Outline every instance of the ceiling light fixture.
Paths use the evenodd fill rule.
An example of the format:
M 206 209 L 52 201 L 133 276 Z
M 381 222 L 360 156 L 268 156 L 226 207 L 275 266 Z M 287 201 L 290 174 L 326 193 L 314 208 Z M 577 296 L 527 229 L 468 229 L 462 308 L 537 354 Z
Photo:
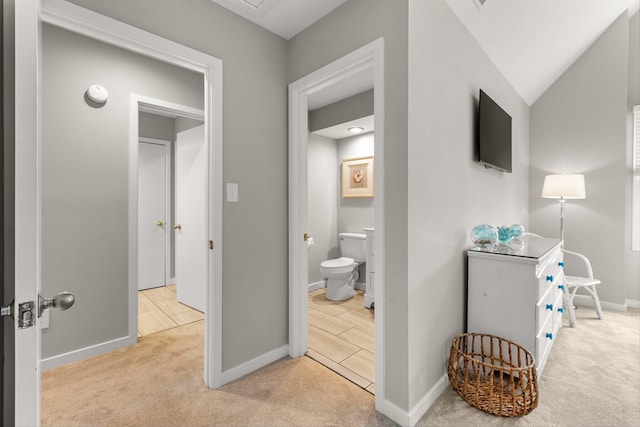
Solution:
M 364 128 L 362 127 L 352 127 L 348 128 L 348 131 L 354 134 L 356 134 L 364 132 Z

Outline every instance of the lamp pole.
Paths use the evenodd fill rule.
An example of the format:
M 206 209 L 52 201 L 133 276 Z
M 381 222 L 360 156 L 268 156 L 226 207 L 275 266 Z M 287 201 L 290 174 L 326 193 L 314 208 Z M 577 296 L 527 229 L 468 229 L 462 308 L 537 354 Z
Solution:
M 564 197 L 560 197 L 559 201 L 560 203 L 560 226 L 562 245 L 564 245 L 564 228 L 565 208 L 565 201 Z

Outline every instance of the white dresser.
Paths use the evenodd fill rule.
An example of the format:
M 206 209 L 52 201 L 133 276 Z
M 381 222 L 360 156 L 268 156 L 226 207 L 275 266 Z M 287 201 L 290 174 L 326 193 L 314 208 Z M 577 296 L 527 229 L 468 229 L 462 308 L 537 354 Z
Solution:
M 467 332 L 485 333 L 508 339 L 524 347 L 534 355 L 538 375 L 541 375 L 558 331 L 562 324 L 564 280 L 561 240 L 556 239 L 525 236 L 522 238 L 523 248 L 518 250 L 490 251 L 475 248 L 468 251 L 468 287 Z

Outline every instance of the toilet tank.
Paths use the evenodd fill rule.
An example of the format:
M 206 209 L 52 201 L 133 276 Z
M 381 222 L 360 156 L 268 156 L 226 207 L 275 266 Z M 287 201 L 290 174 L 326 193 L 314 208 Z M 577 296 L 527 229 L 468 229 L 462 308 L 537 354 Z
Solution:
M 361 262 L 365 262 L 366 258 L 366 234 L 362 233 L 340 233 L 339 235 L 340 247 L 342 256 L 352 258 L 356 261 Z

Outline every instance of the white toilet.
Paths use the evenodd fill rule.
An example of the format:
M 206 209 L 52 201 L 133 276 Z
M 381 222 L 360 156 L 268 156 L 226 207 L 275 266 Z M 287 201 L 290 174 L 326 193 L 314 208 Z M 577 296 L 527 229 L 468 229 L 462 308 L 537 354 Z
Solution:
M 366 259 L 366 234 L 362 233 L 339 233 L 339 241 L 342 257 L 321 262 L 320 271 L 327 280 L 326 293 L 326 299 L 337 301 L 349 299 L 356 295 L 355 285 L 359 277 L 358 269 L 358 265 L 364 263 Z

